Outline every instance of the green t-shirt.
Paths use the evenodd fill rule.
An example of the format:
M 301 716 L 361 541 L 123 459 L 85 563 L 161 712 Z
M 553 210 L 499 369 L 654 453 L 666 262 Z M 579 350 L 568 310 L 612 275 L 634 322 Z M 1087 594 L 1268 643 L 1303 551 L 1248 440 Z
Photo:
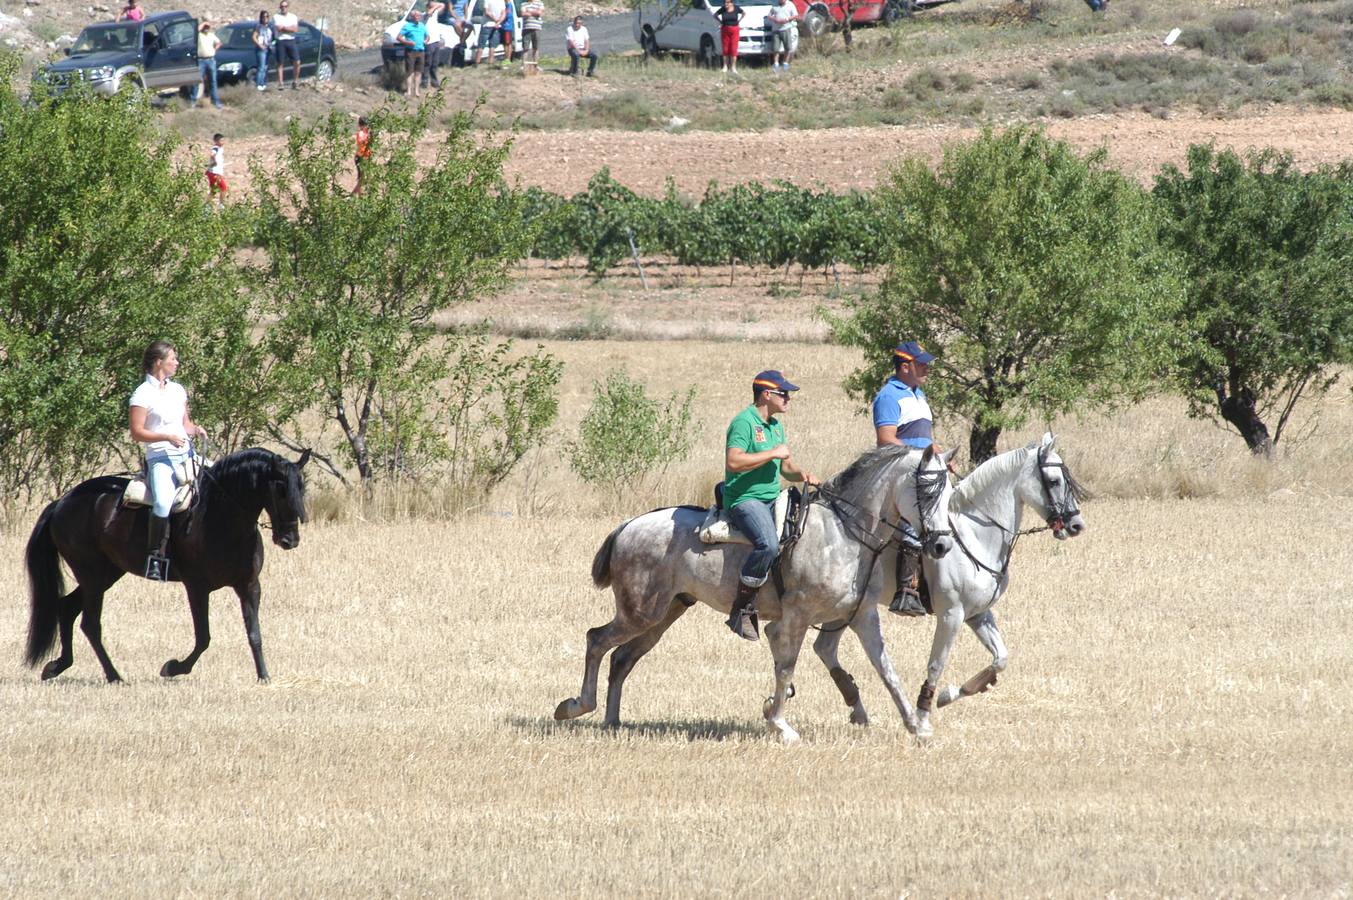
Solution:
M 773 417 L 767 422 L 763 421 L 755 405 L 751 405 L 734 417 L 727 430 L 725 449 L 736 447 L 750 453 L 766 451 L 785 443 L 785 429 L 783 424 Z M 731 508 L 744 500 L 753 499 L 771 501 L 776 499 L 780 490 L 781 459 L 772 459 L 751 470 L 738 473 L 725 470 L 724 507 Z

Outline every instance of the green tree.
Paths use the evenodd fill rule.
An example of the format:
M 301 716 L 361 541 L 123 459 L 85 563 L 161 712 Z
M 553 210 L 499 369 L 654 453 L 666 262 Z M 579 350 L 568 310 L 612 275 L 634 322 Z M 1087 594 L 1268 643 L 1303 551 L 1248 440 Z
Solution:
M 642 385 L 621 370 L 609 373 L 604 382 L 594 382 L 592 403 L 580 423 L 578 440 L 565 443 L 564 451 L 572 469 L 586 482 L 617 492 L 639 486 L 645 479 L 666 469 L 671 463 L 686 458 L 695 439 L 691 426 L 691 411 L 696 389 L 690 388 L 683 397 L 676 391 L 664 403 L 650 398 Z
M 1268 454 L 1280 439 L 1301 399 L 1325 392 L 1338 377 L 1337 365 L 1349 361 L 1353 343 L 1353 220 L 1350 216 L 1349 172 L 1298 172 L 1289 155 L 1269 150 L 1242 159 L 1234 153 L 1197 145 L 1189 148 L 1186 173 L 1168 165 L 1157 178 L 1154 194 L 1163 212 L 1160 239 L 1183 259 L 1189 286 L 1184 313 L 1189 339 L 1171 372 L 1194 417 L 1219 418 L 1235 427 L 1253 453 Z
M 846 381 L 851 395 L 867 400 L 889 372 L 890 349 L 899 339 L 917 338 L 941 357 L 927 388 L 938 409 L 970 418 L 969 450 L 975 463 L 993 456 L 1001 430 L 1022 426 L 1033 413 L 1049 416 L 1086 406 L 1111 407 L 1142 395 L 1164 357 L 1181 291 L 1173 263 L 1156 244 L 1154 209 L 1146 192 L 1106 166 L 1102 150 L 1084 157 L 1036 130 L 1022 128 L 984 135 L 947 150 L 937 171 L 918 158 L 906 162 L 885 186 L 880 196 L 891 231 L 891 259 L 878 294 L 851 301 L 849 315 L 832 323 L 840 339 L 865 349 L 868 362 Z
M 179 347 L 197 418 L 212 431 L 243 396 L 217 396 L 214 403 L 199 402 L 203 388 L 232 344 L 250 333 L 250 310 L 238 300 L 229 249 L 235 215 L 215 215 L 206 204 L 198 161 L 181 168 L 174 163 L 177 140 L 156 130 L 151 110 L 142 102 L 108 102 L 77 90 L 57 101 L 43 96 L 39 85 L 30 103 L 17 94 L 18 59 L 3 55 L 0 64 L 0 262 L 0 496 L 28 495 L 63 487 L 118 457 L 131 458 L 135 450 L 126 435 L 126 400 L 140 378 L 140 355 L 151 339 L 169 339 Z
M 433 317 L 453 305 L 473 299 L 505 283 L 509 265 L 523 256 L 531 237 L 521 233 L 522 198 L 502 188 L 502 166 L 509 146 L 478 142 L 473 131 L 473 112 L 457 115 L 432 164 L 418 165 L 415 152 L 440 104 L 431 100 L 410 116 L 386 110 L 371 116 L 373 156 L 361 196 L 347 190 L 351 123 L 339 113 L 312 127 L 292 126 L 279 166 L 272 173 L 255 164 L 252 171 L 260 194 L 258 240 L 269 260 L 256 287 L 271 302 L 275 317 L 266 341 L 291 392 L 291 407 L 278 410 L 282 421 L 312 404 L 340 428 L 351 459 L 368 488 L 381 472 L 407 472 L 408 454 L 436 447 L 443 413 L 434 386 L 454 370 L 455 344 L 439 339 Z M 378 421 L 381 429 L 379 455 L 371 444 Z

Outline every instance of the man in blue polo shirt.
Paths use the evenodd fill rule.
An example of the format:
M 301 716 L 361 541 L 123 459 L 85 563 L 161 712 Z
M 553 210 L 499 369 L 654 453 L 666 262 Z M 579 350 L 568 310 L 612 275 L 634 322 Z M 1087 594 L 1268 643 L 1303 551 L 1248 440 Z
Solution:
M 933 418 L 923 387 L 928 377 L 930 364 L 937 358 L 915 341 L 907 341 L 897 345 L 893 352 L 894 373 L 877 394 L 873 403 L 873 418 L 877 446 L 896 444 L 923 449 L 933 445 Z M 917 575 L 921 545 L 919 536 L 911 525 L 903 522 L 902 544 L 897 559 L 897 589 L 889 608 L 893 612 L 906 616 L 917 616 L 926 614 L 917 589 Z
M 755 601 L 758 591 L 765 583 L 780 548 L 773 507 L 780 491 L 780 478 L 812 485 L 819 483 L 815 477 L 801 468 L 791 459 L 784 426 L 778 417 L 783 415 L 797 386 L 791 383 L 778 370 L 766 370 L 757 374 L 752 382 L 753 402 L 733 418 L 726 432 L 725 472 L 723 500 L 730 522 L 746 536 L 753 545 L 741 568 L 736 598 L 726 625 L 743 639 L 755 641 L 759 638 Z

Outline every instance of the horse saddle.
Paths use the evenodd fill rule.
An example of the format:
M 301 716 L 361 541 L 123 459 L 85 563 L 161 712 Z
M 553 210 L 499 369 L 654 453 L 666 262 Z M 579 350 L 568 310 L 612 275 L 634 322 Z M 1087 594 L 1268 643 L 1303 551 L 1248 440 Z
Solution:
M 188 509 L 196 495 L 197 479 L 202 469 L 210 467 L 213 463 L 193 454 L 174 467 L 174 476 L 176 487 L 171 513 L 178 513 Z M 123 507 L 132 508 L 153 505 L 147 471 L 144 469 L 131 479 L 124 491 L 120 502 Z
M 722 505 L 722 481 L 715 488 L 716 503 L 708 509 L 706 517 L 698 529 L 699 541 L 707 544 L 732 543 L 751 544 L 750 540 L 730 522 Z M 777 532 L 781 537 L 781 544 L 791 543 L 790 529 L 798 516 L 794 514 L 801 501 L 801 495 L 797 488 L 787 488 L 779 493 L 775 505 L 775 520 Z

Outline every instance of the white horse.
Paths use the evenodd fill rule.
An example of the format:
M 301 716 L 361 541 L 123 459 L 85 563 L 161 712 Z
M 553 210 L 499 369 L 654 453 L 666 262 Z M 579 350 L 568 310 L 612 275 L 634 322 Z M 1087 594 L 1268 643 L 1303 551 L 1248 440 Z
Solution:
M 933 732 L 930 716 L 933 704 L 943 707 L 960 698 L 987 691 L 1007 665 L 1009 654 L 991 609 L 1009 586 L 1008 567 L 1021 527 L 1024 505 L 1034 509 L 1059 541 L 1080 535 L 1087 528 L 1077 504 L 1086 495 L 1054 449 L 1054 436 L 1045 433 L 1042 440 L 989 459 L 959 483 L 949 504 L 949 523 L 958 552 L 923 561 L 937 624 L 926 674 L 918 699 L 917 737 L 929 737 Z M 992 663 L 960 686 L 952 685 L 936 692 L 960 626 L 966 622 L 992 656 Z M 837 652 L 841 631 L 824 629 L 813 647 L 828 669 L 840 671 Z M 851 720 L 862 724 L 868 720 L 859 698 L 847 673 L 834 677 L 852 711 Z M 884 559 L 873 579 L 880 596 L 889 596 L 892 566 Z
M 884 647 L 877 607 L 878 592 L 869 590 L 878 559 L 896 545 L 901 518 L 917 524 L 923 537 L 946 520 L 951 489 L 947 476 L 948 455 L 894 446 L 871 450 L 821 488 L 808 509 L 800 538 L 782 557 L 784 596 L 769 581 L 755 600 L 775 661 L 775 694 L 763 704 L 763 714 L 772 730 L 788 743 L 799 737 L 783 716 L 799 652 L 809 626 L 832 621 L 846 623 L 855 632 L 910 730 L 916 731 L 919 720 L 906 697 Z M 608 624 L 588 630 L 583 682 L 579 695 L 560 702 L 553 715 L 559 720 L 575 718 L 595 710 L 598 671 L 603 656 L 613 648 L 604 724 L 618 725 L 622 684 L 636 662 L 658 642 L 667 628 L 698 600 L 726 614 L 732 606 L 742 563 L 750 548 L 739 544 L 701 545 L 697 533 L 706 511 L 684 507 L 655 511 L 627 521 L 609 535 L 594 558 L 592 573 L 596 586 L 613 588 L 616 615 Z M 940 558 L 954 546 L 947 533 L 935 533 L 926 540 L 926 554 Z M 855 690 L 851 678 L 838 668 L 832 675 L 842 690 Z M 729 641 L 731 653 L 741 642 Z

